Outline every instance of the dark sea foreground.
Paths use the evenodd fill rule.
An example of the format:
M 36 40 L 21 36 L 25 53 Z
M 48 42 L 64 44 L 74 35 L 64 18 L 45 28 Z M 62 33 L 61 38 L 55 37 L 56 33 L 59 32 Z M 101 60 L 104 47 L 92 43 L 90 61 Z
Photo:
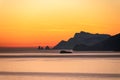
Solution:
M 0 58 L 120 58 L 120 52 L 110 51 L 79 51 L 67 50 L 65 51 L 69 51 L 73 53 L 60 53 L 61 50 L 51 50 L 53 49 L 49 50 L 40 50 L 36 48 L 0 48 Z
M 60 50 L 40 50 L 36 48 L 0 48 L 0 53 L 55 53 L 59 51 Z
M 0 75 L 14 75 L 18 76 L 16 75 L 23 76 L 43 76 L 41 75 L 46 76 L 68 76 L 69 78 L 69 76 L 73 77 L 71 76 L 76 77 L 82 76 L 85 77 L 100 77 L 101 79 L 101 77 L 105 78 L 106 77 L 116 78 L 120 78 L 120 74 L 113 74 L 109 73 L 111 74 L 107 73 L 58 73 L 60 72 L 56 73 L 54 73 L 50 72 L 52 73 L 48 72 L 0 72 Z
M 58 53 L 62 50 L 51 50 L 53 49 L 47 50 L 40 50 L 37 48 L 0 48 L 0 53 Z M 120 52 L 116 51 L 79 51 L 67 50 L 68 51 L 72 51 L 74 53 L 120 53 Z
M 106 51 L 76 51 L 68 50 L 72 52 L 74 53 L 68 54 L 70 53 L 60 54 L 60 51 L 62 50 L 40 50 L 36 48 L 0 48 L 0 58 L 120 58 L 120 52 Z

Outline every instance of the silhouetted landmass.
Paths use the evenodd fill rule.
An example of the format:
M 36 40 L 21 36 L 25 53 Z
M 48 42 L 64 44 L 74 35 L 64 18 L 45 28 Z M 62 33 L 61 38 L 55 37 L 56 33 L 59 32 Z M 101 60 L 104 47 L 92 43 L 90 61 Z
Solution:
M 110 35 L 106 34 L 92 34 L 87 32 L 81 31 L 80 33 L 76 33 L 73 38 L 71 38 L 67 41 L 62 40 L 62 41 L 57 44 L 53 49 L 72 49 L 77 45 L 78 47 L 78 44 L 80 48 L 81 47 L 80 49 L 85 50 L 83 49 L 87 50 L 84 48 L 88 48 L 86 47 L 91 46 L 101 42 L 109 38 L 110 37 L 112 37 Z
M 80 51 L 120 51 L 120 33 L 114 36 L 111 36 L 111 37 L 103 41 L 91 46 L 83 45 L 80 44 L 75 46 L 73 49 L 73 50 Z
M 90 49 L 90 47 L 86 45 L 82 44 L 80 44 L 76 45 L 73 49 L 73 50 L 78 51 L 89 51 Z
M 102 43 L 99 44 L 103 44 L 102 48 L 103 46 L 103 49 L 107 50 L 120 51 L 120 33 L 116 35 L 111 37 Z
M 46 45 L 45 50 L 49 50 L 50 48 L 51 47 L 47 46 Z
M 57 44 L 53 49 L 68 49 L 67 43 L 68 42 L 63 40 Z M 70 45 L 69 47 L 71 47 Z

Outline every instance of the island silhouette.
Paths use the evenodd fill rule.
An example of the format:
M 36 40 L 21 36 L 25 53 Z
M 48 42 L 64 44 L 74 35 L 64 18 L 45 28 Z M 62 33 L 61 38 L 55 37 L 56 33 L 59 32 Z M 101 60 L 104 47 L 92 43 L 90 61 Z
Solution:
M 112 36 L 108 34 L 97 34 L 99 33 L 93 34 L 88 32 L 82 31 L 79 33 L 75 33 L 74 37 L 69 39 L 68 41 L 63 41 L 65 40 L 60 41 L 56 46 L 55 45 L 53 49 L 59 49 L 57 50 L 62 49 L 68 49 L 72 50 L 71 49 L 75 51 L 120 51 L 120 33 L 113 36 Z

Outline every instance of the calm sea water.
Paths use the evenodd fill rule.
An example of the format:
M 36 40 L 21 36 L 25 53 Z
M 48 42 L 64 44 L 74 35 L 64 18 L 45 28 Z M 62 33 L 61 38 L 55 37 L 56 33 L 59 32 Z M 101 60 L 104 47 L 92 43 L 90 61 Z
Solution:
M 95 57 L 83 57 L 85 58 L 79 57 L 70 57 L 72 55 L 78 55 L 78 54 L 79 53 L 70 54 L 62 54 L 56 53 L 52 54 L 48 53 L 44 54 L 42 53 L 20 53 L 14 54 L 16 53 L 11 53 L 5 54 L 6 53 L 1 53 L 0 56 L 2 56 L 4 55 L 4 57 L 0 57 L 0 80 L 120 80 L 120 58 L 118 57 L 112 57 L 108 58 L 102 57 L 103 58 Z M 109 53 L 80 53 L 79 55 L 100 55 L 107 54 Z M 59 56 L 63 55 L 67 55 L 68 56 L 66 57 L 56 57 L 56 55 Z M 110 55 L 117 55 L 120 53 L 111 53 Z M 33 55 L 38 56 L 47 56 L 47 57 L 35 57 Z M 13 56 L 15 57 L 5 57 L 5 55 L 9 56 Z M 14 55 L 18 56 L 22 55 L 23 56 L 21 57 L 16 57 Z M 33 57 L 28 57 L 29 55 L 33 56 Z M 49 57 L 51 55 L 53 55 L 53 57 Z M 23 57 L 24 56 L 26 56 L 27 54 L 27 57 Z

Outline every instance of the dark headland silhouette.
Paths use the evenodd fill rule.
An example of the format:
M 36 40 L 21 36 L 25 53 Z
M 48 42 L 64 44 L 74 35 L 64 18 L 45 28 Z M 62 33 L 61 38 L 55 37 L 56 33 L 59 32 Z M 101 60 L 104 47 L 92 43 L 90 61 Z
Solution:
M 73 38 L 71 38 L 67 41 L 62 40 L 62 41 L 57 44 L 53 49 L 72 49 L 76 51 L 120 51 L 120 33 L 116 35 L 112 36 L 107 34 L 97 34 L 99 33 L 94 34 L 82 31 L 80 33 L 76 33 Z

